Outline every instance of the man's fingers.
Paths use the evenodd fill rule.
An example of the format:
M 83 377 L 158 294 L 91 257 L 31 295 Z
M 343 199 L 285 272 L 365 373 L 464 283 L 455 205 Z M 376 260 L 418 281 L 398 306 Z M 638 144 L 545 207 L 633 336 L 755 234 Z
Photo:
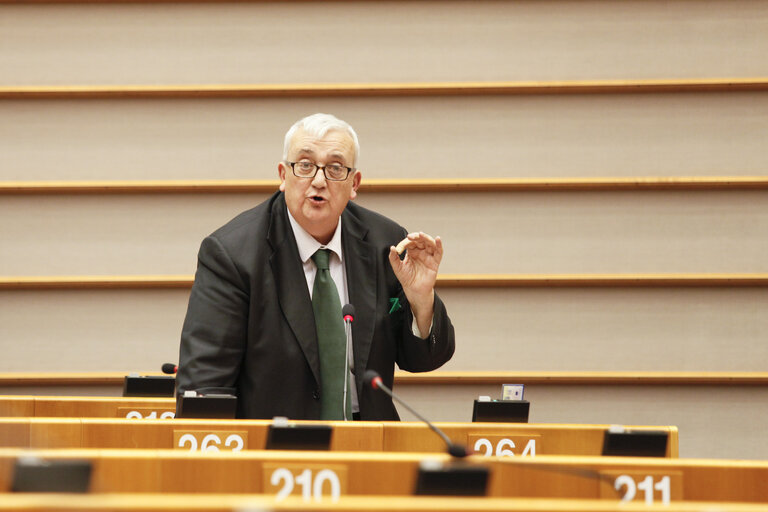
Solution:
M 431 253 L 435 251 L 440 251 L 437 246 L 436 240 L 426 233 L 420 232 L 416 233 L 410 233 L 397 245 L 396 249 L 398 254 L 402 254 L 406 250 L 418 249 L 421 250 L 426 250 Z
M 433 237 L 428 234 L 421 232 L 420 235 L 421 241 L 422 239 L 424 243 L 428 245 L 434 246 L 436 245 L 436 241 Z
M 397 250 L 394 246 L 391 245 L 388 257 L 391 264 L 393 268 L 393 270 L 397 271 L 402 263 L 399 257 L 399 254 Z

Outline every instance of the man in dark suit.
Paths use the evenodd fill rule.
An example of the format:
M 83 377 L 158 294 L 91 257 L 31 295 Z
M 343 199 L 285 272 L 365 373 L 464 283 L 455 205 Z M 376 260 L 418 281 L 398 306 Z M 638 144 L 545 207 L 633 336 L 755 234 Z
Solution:
M 238 417 L 246 418 L 341 419 L 345 408 L 361 420 L 391 420 L 399 418 L 391 400 L 381 392 L 363 387 L 362 376 L 367 369 L 378 371 L 387 387 L 393 384 L 394 362 L 403 370 L 414 372 L 430 371 L 449 361 L 454 351 L 454 330 L 443 304 L 433 289 L 443 252 L 441 240 L 422 233 L 410 233 L 389 219 L 349 201 L 355 199 L 362 173 L 355 168 L 359 147 L 356 134 L 348 124 L 328 114 L 316 114 L 298 121 L 286 134 L 283 159 L 277 167 L 281 181 L 279 191 L 263 203 L 237 217 L 203 240 L 198 257 L 198 267 L 182 332 L 177 391 L 233 387 L 238 397 Z M 328 384 L 339 376 L 327 369 L 326 330 L 316 322 L 320 293 L 314 285 L 321 283 L 315 252 L 328 254 L 328 271 L 335 285 L 331 294 L 336 304 L 351 303 L 356 310 L 348 356 L 349 368 L 344 396 L 347 402 L 331 411 L 326 403 L 337 390 Z M 342 325 L 340 308 L 337 321 Z

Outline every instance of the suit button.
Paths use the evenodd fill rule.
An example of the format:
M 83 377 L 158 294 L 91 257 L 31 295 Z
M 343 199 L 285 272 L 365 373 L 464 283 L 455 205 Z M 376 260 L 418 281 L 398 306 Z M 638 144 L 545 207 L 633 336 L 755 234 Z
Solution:
M 319 390 L 314 390 L 312 394 L 312 395 L 315 400 L 319 400 L 320 398 L 320 394 Z

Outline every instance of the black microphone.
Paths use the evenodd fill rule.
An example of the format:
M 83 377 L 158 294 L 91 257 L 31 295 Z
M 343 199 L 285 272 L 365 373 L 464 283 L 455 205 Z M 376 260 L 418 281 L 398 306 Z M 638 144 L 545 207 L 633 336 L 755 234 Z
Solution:
M 441 437 L 447 446 L 448 452 L 451 456 L 459 458 L 466 457 L 469 453 L 465 447 L 461 445 L 452 443 L 445 433 L 435 426 L 425 418 L 419 414 L 392 392 L 388 387 L 384 385 L 380 376 L 375 370 L 367 370 L 364 375 L 364 385 L 369 386 L 375 390 L 379 389 L 395 400 L 428 426 L 432 430 Z
M 178 366 L 172 363 L 164 363 L 161 368 L 162 372 L 166 374 L 176 374 L 178 369 Z
M 349 358 L 351 339 L 351 325 L 354 320 L 355 309 L 353 305 L 348 303 L 342 307 L 342 313 L 345 326 L 346 347 L 345 350 L 345 372 L 344 377 L 343 400 L 342 404 L 343 410 L 343 414 L 342 416 L 346 422 L 350 418 L 347 418 L 347 398 L 349 390 L 349 375 L 350 371 Z
M 354 321 L 355 309 L 352 304 L 345 304 L 342 309 L 342 313 L 344 320 L 346 324 L 350 324 Z

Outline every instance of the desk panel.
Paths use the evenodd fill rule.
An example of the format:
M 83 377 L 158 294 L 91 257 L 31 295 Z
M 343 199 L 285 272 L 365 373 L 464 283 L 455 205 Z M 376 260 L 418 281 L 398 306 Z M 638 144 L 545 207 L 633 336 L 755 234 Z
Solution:
M 646 512 L 654 510 L 663 512 L 764 512 L 764 505 L 737 503 L 680 502 L 663 507 L 648 507 L 638 504 L 619 504 L 602 500 L 574 500 L 495 498 L 368 496 L 343 496 L 336 503 L 309 502 L 296 498 L 277 501 L 272 497 L 259 495 L 208 494 L 204 495 L 174 494 L 94 494 L 82 496 L 73 495 L 17 494 L 5 494 L 0 505 L 0 512 L 79 512 L 86 510 L 93 512 L 140 511 L 165 512 L 233 512 L 271 510 L 283 512 L 390 512 L 394 510 L 405 512 Z
M 610 425 L 536 424 L 510 423 L 491 423 L 441 422 L 436 424 L 455 443 L 461 444 L 477 452 L 497 455 L 510 452 L 515 455 L 602 455 L 603 435 Z M 445 446 L 441 439 L 420 422 L 384 422 L 384 451 L 436 452 L 445 451 Z M 679 441 L 677 428 L 673 426 L 624 426 L 630 430 L 661 430 L 669 433 L 669 439 L 666 457 L 677 457 Z
M 212 450 L 225 449 L 244 450 L 263 449 L 266 444 L 267 432 L 272 420 L 142 420 L 75 418 L 0 418 L 0 446 L 24 448 L 108 448 Z M 452 441 L 485 455 L 528 456 L 551 455 L 601 455 L 603 436 L 609 425 L 506 424 L 502 423 L 437 423 Z M 328 422 L 333 428 L 330 450 L 341 451 L 429 452 L 444 453 L 446 448 L 442 440 L 422 422 Z M 630 430 L 660 430 L 669 432 L 667 457 L 676 457 L 678 449 L 678 430 L 672 426 L 626 426 Z M 294 421 L 296 425 L 326 424 L 312 421 Z
M 2 396 L 0 399 L 0 417 L 27 417 L 34 416 L 34 397 L 26 396 Z
M 768 462 L 597 457 L 542 456 L 535 458 L 484 458 L 476 456 L 457 462 L 442 454 L 264 451 L 246 451 L 235 454 L 223 452 L 194 453 L 169 450 L 53 450 L 26 451 L 15 449 L 0 449 L 0 490 L 9 490 L 10 467 L 21 454 L 50 459 L 86 459 L 94 462 L 93 492 L 115 492 L 266 493 L 265 481 L 287 486 L 287 480 L 274 479 L 279 469 L 293 479 L 292 486 L 297 490 L 308 485 L 315 489 L 314 481 L 319 478 L 321 466 L 343 480 L 338 487 L 347 495 L 410 495 L 414 490 L 420 464 L 426 459 L 436 464 L 463 464 L 487 466 L 490 471 L 488 495 L 494 497 L 586 499 L 603 499 L 616 503 L 628 494 L 628 487 L 618 477 L 633 477 L 635 482 L 634 500 L 643 501 L 643 480 L 651 479 L 650 503 L 663 503 L 665 493 L 656 485 L 668 477 L 672 501 L 724 501 L 768 503 Z M 332 499 L 332 486 L 309 492 L 312 500 Z M 342 475 L 327 468 L 344 468 Z M 606 484 L 615 494 L 605 493 Z

